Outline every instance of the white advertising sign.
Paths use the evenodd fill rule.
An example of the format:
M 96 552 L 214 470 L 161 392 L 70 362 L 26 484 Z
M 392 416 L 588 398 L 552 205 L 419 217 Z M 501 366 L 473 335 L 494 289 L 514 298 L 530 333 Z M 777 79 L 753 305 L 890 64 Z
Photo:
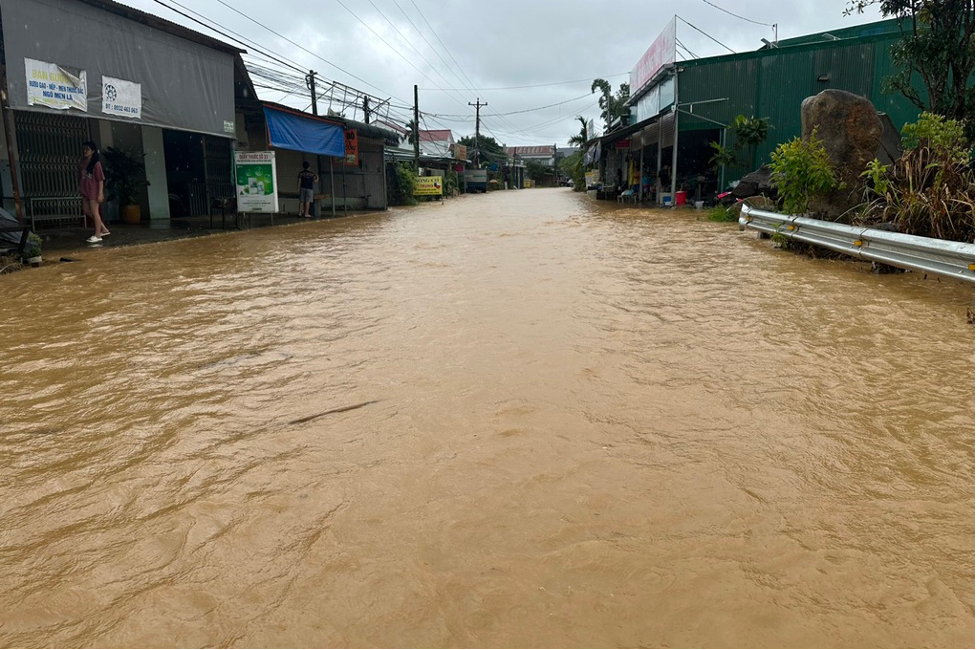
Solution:
M 635 66 L 630 75 L 630 88 L 633 96 L 665 66 L 675 62 L 676 26 L 676 18 L 672 18 Z
M 238 212 L 245 213 L 271 213 L 278 212 L 278 200 L 276 182 L 276 175 L 275 152 L 270 151 L 262 152 L 235 152 L 235 168 L 237 203 Z
M 25 58 L 28 104 L 57 109 L 74 109 L 87 112 L 87 75 L 85 70 L 73 71 L 52 63 Z
M 102 109 L 105 114 L 137 119 L 141 118 L 141 84 L 111 77 L 102 76 Z

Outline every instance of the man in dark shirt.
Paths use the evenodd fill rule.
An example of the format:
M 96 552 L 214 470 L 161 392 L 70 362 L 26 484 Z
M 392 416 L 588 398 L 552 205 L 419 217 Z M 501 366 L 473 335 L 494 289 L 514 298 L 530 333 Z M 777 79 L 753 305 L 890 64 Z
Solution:
M 317 175 L 309 169 L 310 165 L 307 160 L 302 163 L 303 170 L 298 175 L 298 181 L 300 206 L 299 217 L 313 218 L 309 210 L 310 205 L 314 199 L 314 185 L 319 179 Z

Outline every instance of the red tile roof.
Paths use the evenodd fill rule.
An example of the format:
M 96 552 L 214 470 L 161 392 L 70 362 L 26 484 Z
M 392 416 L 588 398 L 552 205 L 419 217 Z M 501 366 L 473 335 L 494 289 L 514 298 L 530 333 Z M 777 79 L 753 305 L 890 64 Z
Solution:
M 420 130 L 418 133 L 419 141 L 424 142 L 436 142 L 453 141 L 452 131 L 448 130 Z

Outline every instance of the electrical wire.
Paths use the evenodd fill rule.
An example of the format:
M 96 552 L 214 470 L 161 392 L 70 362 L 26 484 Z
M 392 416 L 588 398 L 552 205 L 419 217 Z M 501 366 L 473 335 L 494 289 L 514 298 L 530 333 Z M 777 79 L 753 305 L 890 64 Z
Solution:
M 516 86 L 488 88 L 474 89 L 469 89 L 472 91 L 494 91 L 520 89 L 538 88 L 543 87 L 559 85 L 564 85 L 574 83 L 592 82 L 595 77 L 588 77 L 590 78 L 566 81 L 538 84 Z M 604 76 L 598 78 L 610 79 L 630 74 L 627 72 Z M 431 89 L 428 88 L 420 90 L 433 91 L 438 89 Z M 446 90 L 470 90 L 468 89 L 443 89 Z
M 677 18 L 686 24 L 729 51 L 731 53 L 736 54 L 736 52 L 710 35 L 689 22 L 680 16 L 676 15 Z
M 770 27 L 774 27 L 774 25 L 760 22 L 741 16 L 730 11 L 707 0 L 702 0 L 706 4 L 715 8 L 727 14 L 737 18 L 741 20 L 758 25 Z

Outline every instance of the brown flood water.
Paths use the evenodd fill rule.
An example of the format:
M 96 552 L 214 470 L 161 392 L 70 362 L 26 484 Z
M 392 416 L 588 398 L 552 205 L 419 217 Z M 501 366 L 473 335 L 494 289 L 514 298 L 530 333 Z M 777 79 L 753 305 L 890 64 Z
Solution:
M 695 221 L 695 215 L 597 205 L 563 189 L 495 193 L 379 215 L 86 253 L 83 261 L 0 277 L 0 646 L 974 646 L 974 328 L 965 321 L 973 287 L 909 276 L 873 276 L 860 264 L 812 260 L 780 252 L 729 225 Z

